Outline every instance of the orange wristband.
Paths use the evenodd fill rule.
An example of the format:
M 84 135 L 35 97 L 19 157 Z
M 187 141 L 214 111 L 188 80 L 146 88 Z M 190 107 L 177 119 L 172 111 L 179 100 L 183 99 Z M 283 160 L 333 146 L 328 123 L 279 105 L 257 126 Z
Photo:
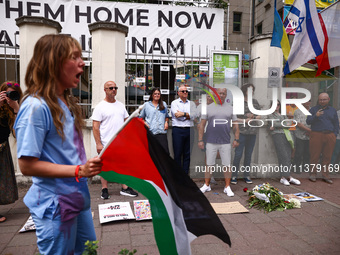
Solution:
M 77 182 L 79 182 L 79 178 L 83 178 L 80 176 L 79 177 L 79 173 L 80 165 L 77 165 L 75 171 L 75 177 Z

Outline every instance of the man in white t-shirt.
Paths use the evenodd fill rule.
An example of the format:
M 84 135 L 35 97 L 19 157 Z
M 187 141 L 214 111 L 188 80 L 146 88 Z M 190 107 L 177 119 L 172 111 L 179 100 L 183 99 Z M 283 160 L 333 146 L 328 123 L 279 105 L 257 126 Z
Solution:
M 96 145 L 98 155 L 104 147 L 109 141 L 113 135 L 117 132 L 124 122 L 129 116 L 125 108 L 124 104 L 116 100 L 115 97 L 116 97 L 118 88 L 115 82 L 111 81 L 107 81 L 104 85 L 104 90 L 106 95 L 105 99 L 98 104 L 95 108 L 93 112 L 92 118 L 93 122 L 93 132 Z M 122 195 L 130 196 L 135 197 L 139 194 L 129 187 L 122 183 L 122 188 L 120 192 L 121 196 Z M 101 177 L 102 191 L 101 198 L 106 199 L 110 198 L 108 191 L 108 181 Z

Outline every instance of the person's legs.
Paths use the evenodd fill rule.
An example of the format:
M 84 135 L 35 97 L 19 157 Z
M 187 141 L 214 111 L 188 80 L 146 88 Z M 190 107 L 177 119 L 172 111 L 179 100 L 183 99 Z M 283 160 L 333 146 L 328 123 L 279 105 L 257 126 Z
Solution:
M 233 164 L 235 171 L 232 172 L 232 178 L 237 178 L 239 169 L 240 162 L 242 157 L 243 151 L 245 144 L 246 136 L 242 134 L 240 134 L 239 139 L 239 146 L 235 148 L 235 153 L 233 161 Z
M 223 144 L 221 145 L 220 146 L 219 151 L 221 158 L 225 180 L 225 188 L 229 187 L 230 186 L 231 174 L 232 176 L 230 164 L 231 162 L 231 145 L 229 144 Z
M 309 144 L 309 140 L 303 140 L 303 164 L 304 170 L 310 163 L 310 155 Z
M 205 183 L 208 187 L 210 185 L 211 173 L 211 167 L 214 166 L 215 166 L 218 148 L 216 144 L 207 143 L 206 146 L 206 160 L 207 168 L 205 174 Z
M 315 166 L 319 163 L 319 159 L 322 151 L 323 141 L 322 143 L 322 138 L 323 134 L 316 132 L 311 132 L 310 139 L 309 150 L 310 148 L 310 165 L 309 170 L 311 178 L 313 179 L 316 177 L 315 170 Z
M 184 137 L 183 138 L 183 169 L 187 175 L 188 174 L 189 174 L 190 161 L 190 157 L 192 145 L 191 139 L 193 139 L 190 134 L 190 128 L 188 128 L 183 130 Z
M 80 213 L 77 217 L 77 232 L 75 248 L 75 255 L 77 254 L 81 255 L 83 252 L 85 248 L 85 242 L 89 240 L 90 241 L 96 241 L 96 236 L 92 217 L 91 208 L 88 209 L 88 210 L 80 212 Z
M 244 178 L 249 178 L 250 174 L 250 169 L 251 159 L 252 155 L 256 140 L 256 135 L 246 135 L 245 144 L 245 150 L 244 163 L 244 167 L 248 170 L 244 172 Z
M 324 136 L 325 142 L 322 153 L 323 154 L 322 161 L 322 167 L 323 165 L 322 173 L 323 177 L 328 179 L 329 177 L 329 170 L 328 168 L 331 161 L 331 159 L 336 142 L 336 136 L 332 133 L 328 134 L 325 134 Z
M 305 149 L 304 144 L 304 140 L 298 139 L 300 138 L 296 138 L 295 149 L 295 153 L 293 163 L 294 166 L 296 166 L 295 170 L 299 172 L 300 169 L 302 169 L 302 167 L 301 165 L 303 161 L 304 149 Z
M 33 212 L 30 212 L 36 228 L 37 244 L 40 254 L 54 254 L 56 255 L 73 254 L 75 250 L 76 236 L 77 227 L 76 221 L 76 217 L 70 220 L 65 222 L 61 222 L 60 207 L 55 209 L 53 204 L 51 207 L 46 210 L 43 219 L 38 218 Z
M 290 176 L 290 172 L 288 170 L 290 169 L 291 159 L 291 151 L 292 149 L 284 133 L 279 133 L 277 134 L 272 135 L 274 144 L 275 147 L 279 165 L 282 169 L 281 174 L 280 172 L 281 176 L 282 177 L 286 178 Z
M 182 167 L 182 160 L 183 146 L 182 129 L 178 127 L 173 127 L 172 132 L 173 149 L 174 153 L 174 159 L 178 166 Z

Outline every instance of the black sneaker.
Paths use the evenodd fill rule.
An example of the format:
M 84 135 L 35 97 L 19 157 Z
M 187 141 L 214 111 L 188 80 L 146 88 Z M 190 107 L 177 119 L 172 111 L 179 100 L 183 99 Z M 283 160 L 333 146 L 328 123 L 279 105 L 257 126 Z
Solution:
M 105 199 L 109 199 L 110 197 L 108 193 L 108 189 L 106 188 L 104 188 L 102 189 L 101 198 L 105 200 Z
M 234 185 L 238 184 L 237 183 L 237 178 L 236 177 L 232 177 L 230 183 Z
M 123 189 L 121 189 L 120 194 L 126 196 L 134 197 L 138 196 L 138 193 L 133 190 L 133 189 L 129 187 L 126 189 L 121 188 Z

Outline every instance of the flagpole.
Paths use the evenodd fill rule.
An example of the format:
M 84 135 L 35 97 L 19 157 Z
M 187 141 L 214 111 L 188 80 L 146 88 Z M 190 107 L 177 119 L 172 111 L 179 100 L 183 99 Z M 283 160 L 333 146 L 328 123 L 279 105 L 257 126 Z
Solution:
M 325 8 L 318 13 L 321 13 L 330 8 L 336 4 L 340 3 L 339 2 L 339 0 L 337 1 Z
M 138 117 L 139 114 L 142 109 L 143 109 L 144 105 L 144 104 L 140 106 L 139 107 L 139 108 L 134 111 L 128 118 L 120 128 L 111 138 L 109 141 L 101 151 L 99 155 L 98 154 L 99 159 L 105 151 L 106 149 L 117 136 L 123 129 L 133 118 Z

